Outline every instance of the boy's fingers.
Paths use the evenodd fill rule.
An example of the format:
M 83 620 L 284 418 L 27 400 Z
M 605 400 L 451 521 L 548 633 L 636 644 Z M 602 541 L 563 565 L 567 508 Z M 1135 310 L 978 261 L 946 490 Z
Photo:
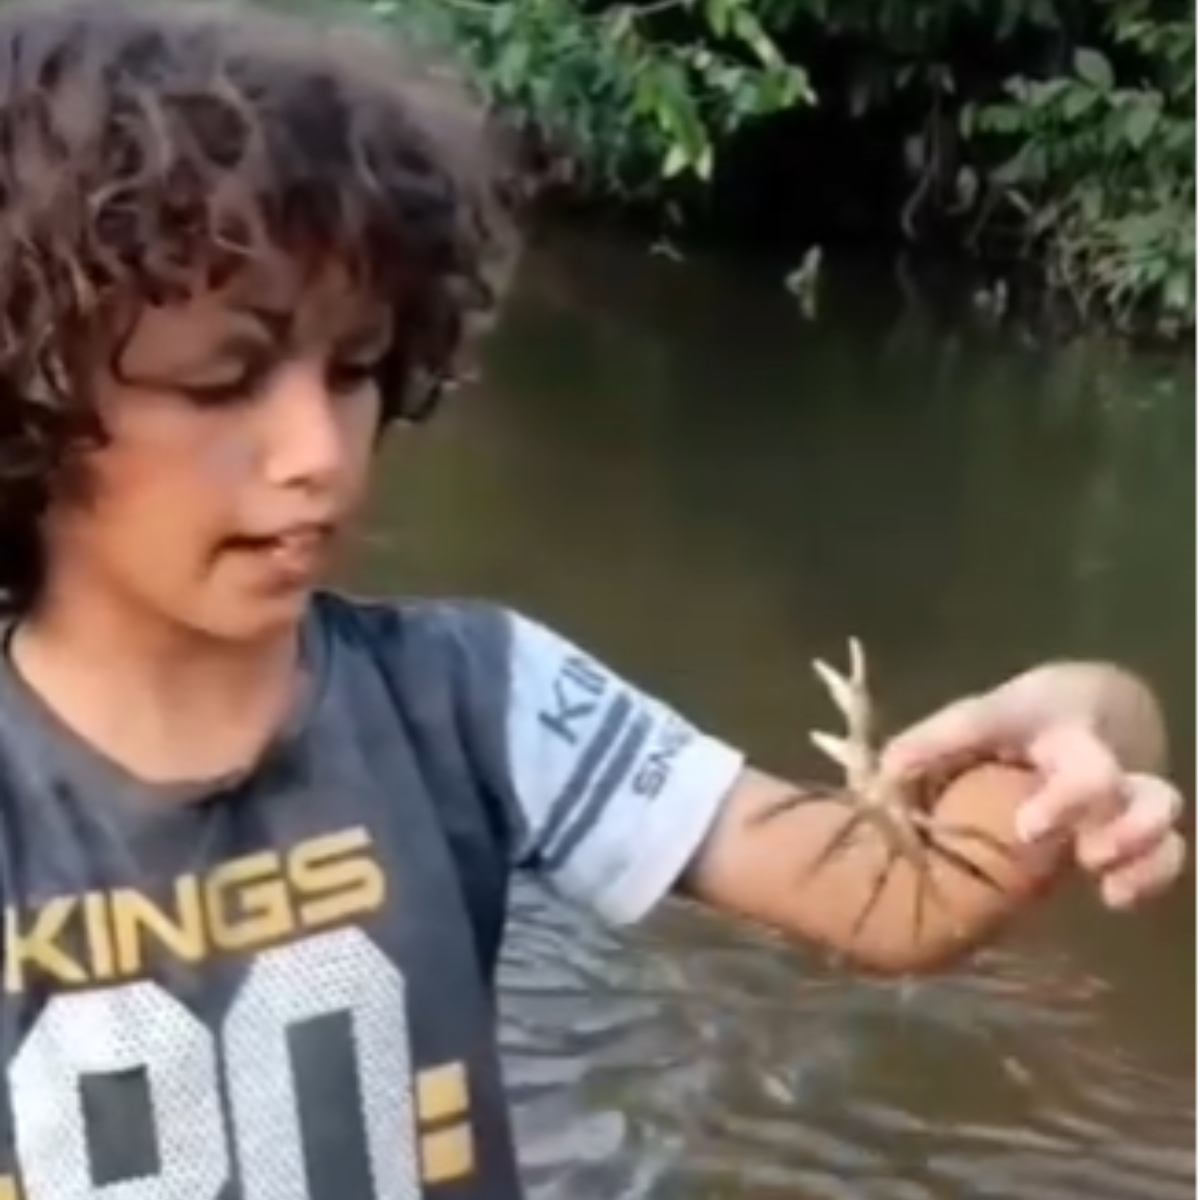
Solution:
M 1063 726 L 1050 729 L 1031 743 L 1028 749 L 1028 760 L 1046 782 L 1017 812 L 1017 832 L 1023 840 L 1033 842 L 1056 832 L 1073 833 L 1092 819 L 1112 819 L 1124 811 L 1128 802 L 1124 776 L 1119 764 L 1107 747 L 1085 726 Z
M 894 738 L 881 752 L 880 765 L 882 772 L 894 778 L 910 777 L 933 767 L 938 767 L 991 746 L 998 732 L 991 708 L 982 697 L 969 697 L 953 703 L 911 727 Z
M 1122 864 L 1156 853 L 1160 845 L 1170 838 L 1183 810 L 1182 794 L 1166 780 L 1148 775 L 1130 775 L 1125 778 L 1130 797 L 1126 811 L 1110 822 L 1081 834 L 1077 846 L 1077 856 L 1081 865 L 1091 871 L 1110 870 Z
M 1165 890 L 1177 879 L 1186 861 L 1186 846 L 1182 837 L 1176 834 L 1160 843 L 1153 853 L 1130 862 L 1103 878 L 1101 885 L 1102 898 L 1109 907 L 1116 909 L 1129 909 L 1152 898 Z

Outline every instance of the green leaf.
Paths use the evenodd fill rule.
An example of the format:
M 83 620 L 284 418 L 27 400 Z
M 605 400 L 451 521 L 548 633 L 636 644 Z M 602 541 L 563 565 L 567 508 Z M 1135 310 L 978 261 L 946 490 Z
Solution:
M 712 33 L 718 38 L 725 38 L 730 33 L 732 10 L 731 0 L 705 0 L 704 9 L 705 18 Z
M 497 59 L 493 69 L 496 84 L 505 92 L 514 90 L 522 83 L 530 64 L 530 45 L 520 39 L 513 39 L 506 42 Z
M 1074 122 L 1086 114 L 1096 104 L 1097 96 L 1095 91 L 1077 86 L 1072 86 L 1066 94 L 1063 103 L 1063 114 L 1068 121 Z
M 1168 278 L 1166 283 L 1164 301 L 1165 305 L 1171 312 L 1190 315 L 1194 311 L 1195 301 L 1195 279 L 1189 274 L 1185 274 L 1181 269 L 1175 269 Z
M 760 62 L 767 66 L 776 66 L 782 62 L 779 52 L 749 8 L 744 7 L 736 9 L 733 15 L 732 28 L 734 34 L 753 52 Z
M 1079 47 L 1074 54 L 1074 65 L 1077 75 L 1097 89 L 1107 91 L 1113 87 L 1114 79 L 1111 64 L 1105 55 L 1098 51 L 1087 47 Z
M 675 143 L 669 149 L 663 161 L 661 172 L 664 179 L 670 179 L 682 173 L 688 167 L 690 162 L 688 153 L 682 143 Z
M 1149 104 L 1140 104 L 1128 111 L 1124 121 L 1124 135 L 1129 145 L 1136 150 L 1143 148 L 1157 126 L 1159 115 L 1155 107 Z
M 611 10 L 606 14 L 605 19 L 609 36 L 617 43 L 625 41 L 633 31 L 633 25 L 636 14 L 632 8 L 622 5 Z

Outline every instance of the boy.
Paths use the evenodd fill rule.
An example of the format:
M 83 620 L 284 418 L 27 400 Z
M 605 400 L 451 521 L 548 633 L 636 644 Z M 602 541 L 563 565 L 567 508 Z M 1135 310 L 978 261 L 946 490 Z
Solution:
M 821 887 L 795 887 L 796 864 L 813 858 L 830 825 L 831 805 L 796 805 L 762 828 L 750 819 L 792 791 L 531 619 L 484 603 L 360 603 L 316 589 L 334 542 L 356 507 L 382 427 L 421 415 L 454 371 L 471 322 L 492 309 L 508 257 L 512 190 L 477 119 L 428 78 L 353 36 L 215 6 L 69 2 L 0 9 L 0 572 L 9 611 L 0 666 L 0 885 L 4 907 L 0 1196 L 45 1200 L 411 1200 L 420 1196 L 512 1200 L 520 1194 L 493 1040 L 492 980 L 510 871 L 524 866 L 610 921 L 636 921 L 673 891 L 837 947 Z M 937 716 L 888 750 L 889 771 L 918 772 L 965 754 L 1018 757 L 1039 771 L 1039 793 L 1013 815 L 1028 836 L 1071 847 L 1113 905 L 1134 905 L 1170 883 L 1181 870 L 1177 793 L 1154 774 L 1162 760 L 1162 721 L 1145 687 L 1114 666 L 1044 666 Z M 940 949 L 917 940 L 861 952 L 865 966 L 922 970 Z M 966 912 L 967 940 L 980 937 L 992 900 Z

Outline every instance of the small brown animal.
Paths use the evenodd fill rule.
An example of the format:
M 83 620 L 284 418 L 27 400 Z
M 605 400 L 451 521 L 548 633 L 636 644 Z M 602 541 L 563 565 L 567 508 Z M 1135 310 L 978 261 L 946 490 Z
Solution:
M 878 770 L 864 650 L 856 639 L 850 639 L 850 675 L 843 675 L 819 659 L 813 666 L 848 723 L 845 737 L 812 732 L 813 744 L 842 767 L 846 777 L 840 786 L 814 785 L 776 803 L 758 818 L 764 822 L 801 803 L 828 807 L 830 834 L 810 861 L 799 864 L 802 884 L 820 875 L 827 920 L 846 934 L 836 944 L 854 948 L 862 938 L 876 947 L 891 947 L 898 959 L 905 942 L 922 944 L 925 965 L 954 958 L 967 948 L 967 927 L 976 945 L 1025 899 L 1049 885 L 1064 860 L 1056 847 L 1032 849 L 1018 843 L 1014 823 L 1015 810 L 1037 784 L 1032 770 L 998 762 L 976 763 L 943 778 L 904 784 L 886 779 Z M 885 952 L 869 956 L 877 962 L 893 957 Z

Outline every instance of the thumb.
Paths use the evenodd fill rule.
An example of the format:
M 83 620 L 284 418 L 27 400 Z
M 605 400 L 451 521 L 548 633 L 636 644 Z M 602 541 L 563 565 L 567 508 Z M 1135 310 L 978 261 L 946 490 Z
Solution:
M 883 773 L 894 778 L 907 778 L 950 765 L 961 759 L 969 758 L 984 750 L 996 750 L 1002 731 L 998 729 L 994 709 L 983 697 L 974 696 L 954 702 L 899 734 L 884 747 L 880 756 L 880 767 Z

